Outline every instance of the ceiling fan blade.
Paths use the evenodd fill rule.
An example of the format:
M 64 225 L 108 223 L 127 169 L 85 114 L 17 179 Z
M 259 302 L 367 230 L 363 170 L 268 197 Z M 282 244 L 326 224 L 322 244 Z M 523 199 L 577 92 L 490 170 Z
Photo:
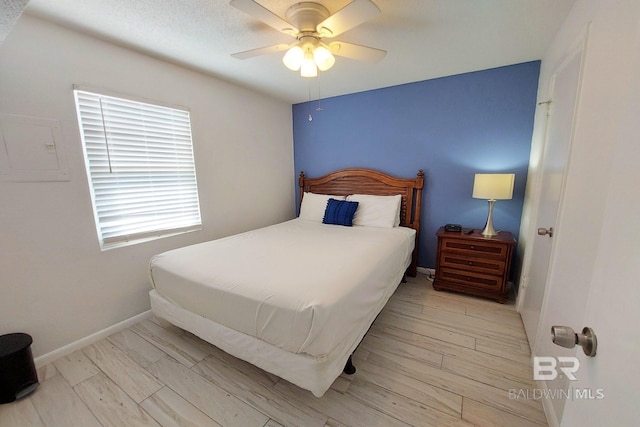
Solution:
M 286 44 L 275 45 L 266 47 L 249 50 L 241 52 L 233 53 L 231 56 L 238 59 L 246 59 L 261 55 L 279 52 L 287 50 L 291 46 Z
M 383 59 L 387 52 L 383 50 L 365 46 L 337 41 L 335 41 L 328 44 L 330 51 L 335 55 L 366 62 L 377 62 Z
M 277 30 L 287 34 L 295 36 L 298 32 L 297 28 L 288 22 L 273 13 L 259 4 L 252 0 L 231 0 L 230 5 L 235 8 L 263 22 Z
M 334 37 L 359 25 L 375 17 L 381 13 L 380 9 L 370 0 L 354 0 L 316 26 L 316 31 L 323 37 Z

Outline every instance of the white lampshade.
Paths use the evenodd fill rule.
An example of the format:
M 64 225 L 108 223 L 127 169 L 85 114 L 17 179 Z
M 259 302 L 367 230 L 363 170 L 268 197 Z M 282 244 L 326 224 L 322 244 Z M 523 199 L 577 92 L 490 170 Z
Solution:
M 304 57 L 304 52 L 301 47 L 296 45 L 289 49 L 283 58 L 283 62 L 286 67 L 292 71 L 296 71 L 300 70 Z
M 475 174 L 472 198 L 487 199 L 489 207 L 487 221 L 484 229 L 482 233 L 484 237 L 493 237 L 499 233 L 493 228 L 493 211 L 496 200 L 507 200 L 512 199 L 515 176 L 515 174 Z
M 317 67 L 311 50 L 307 50 L 304 54 L 304 58 L 302 62 L 300 70 L 301 70 L 301 77 L 317 77 Z
M 512 199 L 514 186 L 515 174 L 475 174 L 473 192 L 472 198 L 491 200 L 507 200 Z
M 325 71 L 331 68 L 335 63 L 335 58 L 330 51 L 326 47 L 322 45 L 318 45 L 314 50 L 313 54 L 315 62 L 317 66 L 321 71 Z

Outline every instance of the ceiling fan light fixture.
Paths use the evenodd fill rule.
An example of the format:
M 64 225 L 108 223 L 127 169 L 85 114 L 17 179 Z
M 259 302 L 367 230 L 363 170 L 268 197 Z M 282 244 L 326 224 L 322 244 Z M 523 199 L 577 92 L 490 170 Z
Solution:
M 290 48 L 283 57 L 283 62 L 286 67 L 293 71 L 300 71 L 302 77 L 317 77 L 318 70 L 325 71 L 331 68 L 335 63 L 335 58 L 326 45 L 320 44 L 316 41 L 316 45 L 309 43 L 302 45 L 298 44 Z
M 379 15 L 381 11 L 372 0 L 350 0 L 347 5 L 333 14 L 317 0 L 313 1 L 302 1 L 294 4 L 287 9 L 285 14 L 286 20 L 282 18 L 263 6 L 256 0 L 231 0 L 229 4 L 235 8 L 252 16 L 281 32 L 295 37 L 298 41 L 290 45 L 282 44 L 235 53 L 231 56 L 240 59 L 245 59 L 260 55 L 288 50 L 282 59 L 285 66 L 292 71 L 299 71 L 303 77 L 316 77 L 319 71 L 326 71 L 333 67 L 336 60 L 334 55 L 367 62 L 378 62 L 385 56 L 386 51 L 370 47 L 337 41 L 326 44 L 322 42 L 322 38 L 333 38 Z
M 296 71 L 300 70 L 302 64 L 305 56 L 304 52 L 300 46 L 297 45 L 290 48 L 284 56 L 283 61 L 284 65 L 289 69 L 293 71 Z
M 317 45 L 313 52 L 313 56 L 317 66 L 321 71 L 325 71 L 331 68 L 335 63 L 335 58 L 328 48 L 322 45 Z
M 315 62 L 313 54 L 311 50 L 307 50 L 304 55 L 300 69 L 302 77 L 317 77 L 318 73 L 318 69 Z

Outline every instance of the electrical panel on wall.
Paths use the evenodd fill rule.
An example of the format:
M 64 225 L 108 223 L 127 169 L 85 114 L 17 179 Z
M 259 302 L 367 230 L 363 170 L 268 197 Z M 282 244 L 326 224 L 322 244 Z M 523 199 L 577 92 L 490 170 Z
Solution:
M 62 145 L 62 134 L 59 122 L 57 120 L 7 114 L 0 114 L 0 177 L 3 181 L 26 182 L 69 181 L 69 174 L 65 154 Z

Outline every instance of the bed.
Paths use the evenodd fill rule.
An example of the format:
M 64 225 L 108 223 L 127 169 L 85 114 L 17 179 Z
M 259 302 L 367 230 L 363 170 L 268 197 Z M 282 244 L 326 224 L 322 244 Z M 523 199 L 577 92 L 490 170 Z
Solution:
M 321 397 L 350 362 L 351 355 L 406 273 L 415 277 L 420 223 L 421 196 L 424 177 L 421 170 L 415 178 L 397 178 L 371 169 L 352 168 L 333 172 L 318 178 L 299 177 L 300 197 L 300 214 L 298 218 L 268 227 L 155 255 L 150 262 L 150 275 L 153 288 L 150 292 L 151 307 L 155 315 L 202 338 L 228 353 L 289 381 Z M 341 207 L 358 206 L 351 227 L 323 223 L 321 216 L 327 221 L 328 205 L 334 203 Z M 371 207 L 388 206 L 392 199 L 398 203 L 392 226 L 387 215 L 382 223 L 375 222 L 386 209 L 376 210 Z

